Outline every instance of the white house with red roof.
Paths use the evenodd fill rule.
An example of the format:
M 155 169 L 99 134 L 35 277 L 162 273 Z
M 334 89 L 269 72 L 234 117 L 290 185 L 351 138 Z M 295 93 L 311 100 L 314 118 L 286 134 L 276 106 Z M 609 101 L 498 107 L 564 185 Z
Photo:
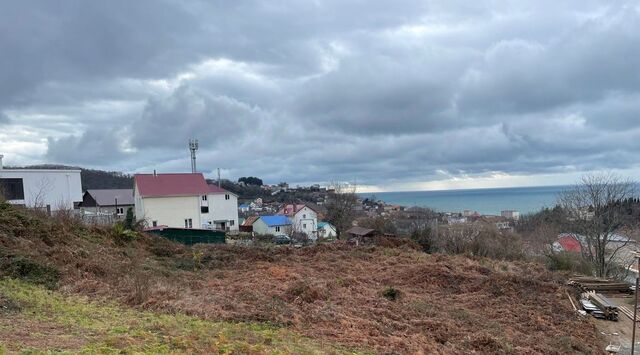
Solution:
M 214 185 L 208 185 L 202 173 L 181 173 L 155 174 L 134 174 L 134 198 L 136 218 L 145 219 L 149 227 L 162 226 L 181 228 L 212 229 L 234 231 L 239 229 L 238 222 L 237 195 Z
M 317 231 L 318 227 L 317 212 L 309 206 L 305 204 L 285 204 L 277 213 L 277 215 L 283 215 L 289 217 L 292 222 L 292 228 L 294 232 L 300 232 L 305 234 L 312 240 L 317 239 Z

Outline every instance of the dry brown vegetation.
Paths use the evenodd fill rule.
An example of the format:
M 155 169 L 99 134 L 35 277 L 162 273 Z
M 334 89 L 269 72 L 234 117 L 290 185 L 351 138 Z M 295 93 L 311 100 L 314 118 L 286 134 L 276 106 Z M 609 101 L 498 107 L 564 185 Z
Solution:
M 165 313 L 179 312 L 205 319 L 260 322 L 286 327 L 309 337 L 354 348 L 384 353 L 598 353 L 603 347 L 592 321 L 577 316 L 571 309 L 560 279 L 540 264 L 422 253 L 409 245 L 395 245 L 356 247 L 340 243 L 295 249 L 288 247 L 257 248 L 201 245 L 189 248 L 149 236 L 142 236 L 132 241 L 121 242 L 108 230 L 96 227 L 85 227 L 71 219 L 61 220 L 37 217 L 0 203 L 0 260 L 3 274 L 58 288 L 64 293 L 85 295 L 95 299 L 115 300 L 122 304 Z

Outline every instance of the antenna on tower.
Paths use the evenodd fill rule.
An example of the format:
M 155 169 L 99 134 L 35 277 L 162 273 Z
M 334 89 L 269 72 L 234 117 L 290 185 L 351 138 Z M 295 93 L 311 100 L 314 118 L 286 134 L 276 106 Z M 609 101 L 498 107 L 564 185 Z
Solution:
M 191 154 L 191 165 L 192 173 L 196 173 L 196 152 L 198 149 L 199 144 L 197 139 L 190 139 L 189 142 L 189 147 Z

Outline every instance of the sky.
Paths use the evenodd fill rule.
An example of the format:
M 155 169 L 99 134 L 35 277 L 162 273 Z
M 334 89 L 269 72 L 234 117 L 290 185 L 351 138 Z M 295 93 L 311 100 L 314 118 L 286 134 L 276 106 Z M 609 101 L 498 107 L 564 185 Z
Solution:
M 285 181 L 294 184 L 352 182 L 363 191 L 410 190 L 568 184 L 586 173 L 612 171 L 635 179 L 640 171 L 640 9 L 638 1 L 542 0 L 500 1 L 410 1 L 354 0 L 244 1 L 122 0 L 102 1 L 0 0 L 0 149 L 5 165 L 54 163 L 128 172 L 190 172 L 188 138 L 199 139 L 198 170 L 213 178 L 218 167 L 226 179 L 257 175 L 267 183 Z

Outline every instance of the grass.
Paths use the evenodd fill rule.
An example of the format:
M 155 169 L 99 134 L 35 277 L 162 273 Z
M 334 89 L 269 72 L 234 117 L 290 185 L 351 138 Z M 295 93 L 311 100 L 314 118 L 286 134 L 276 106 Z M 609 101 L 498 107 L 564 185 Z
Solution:
M 0 324 L 0 355 L 8 350 L 35 353 L 67 352 L 72 353 L 147 353 L 162 354 L 194 352 L 220 353 L 224 354 L 239 353 L 309 354 L 332 353 L 349 353 L 343 349 L 314 341 L 296 334 L 289 330 L 266 324 L 248 323 L 215 322 L 180 314 L 168 315 L 126 308 L 117 305 L 92 302 L 83 297 L 63 295 L 40 286 L 13 279 L 2 279 L 0 283 L 0 302 L 20 305 L 13 311 L 1 311 Z M 27 339 L 21 334 L 12 337 L 12 325 L 17 324 L 30 329 Z M 58 329 L 57 334 L 47 334 L 41 329 Z

